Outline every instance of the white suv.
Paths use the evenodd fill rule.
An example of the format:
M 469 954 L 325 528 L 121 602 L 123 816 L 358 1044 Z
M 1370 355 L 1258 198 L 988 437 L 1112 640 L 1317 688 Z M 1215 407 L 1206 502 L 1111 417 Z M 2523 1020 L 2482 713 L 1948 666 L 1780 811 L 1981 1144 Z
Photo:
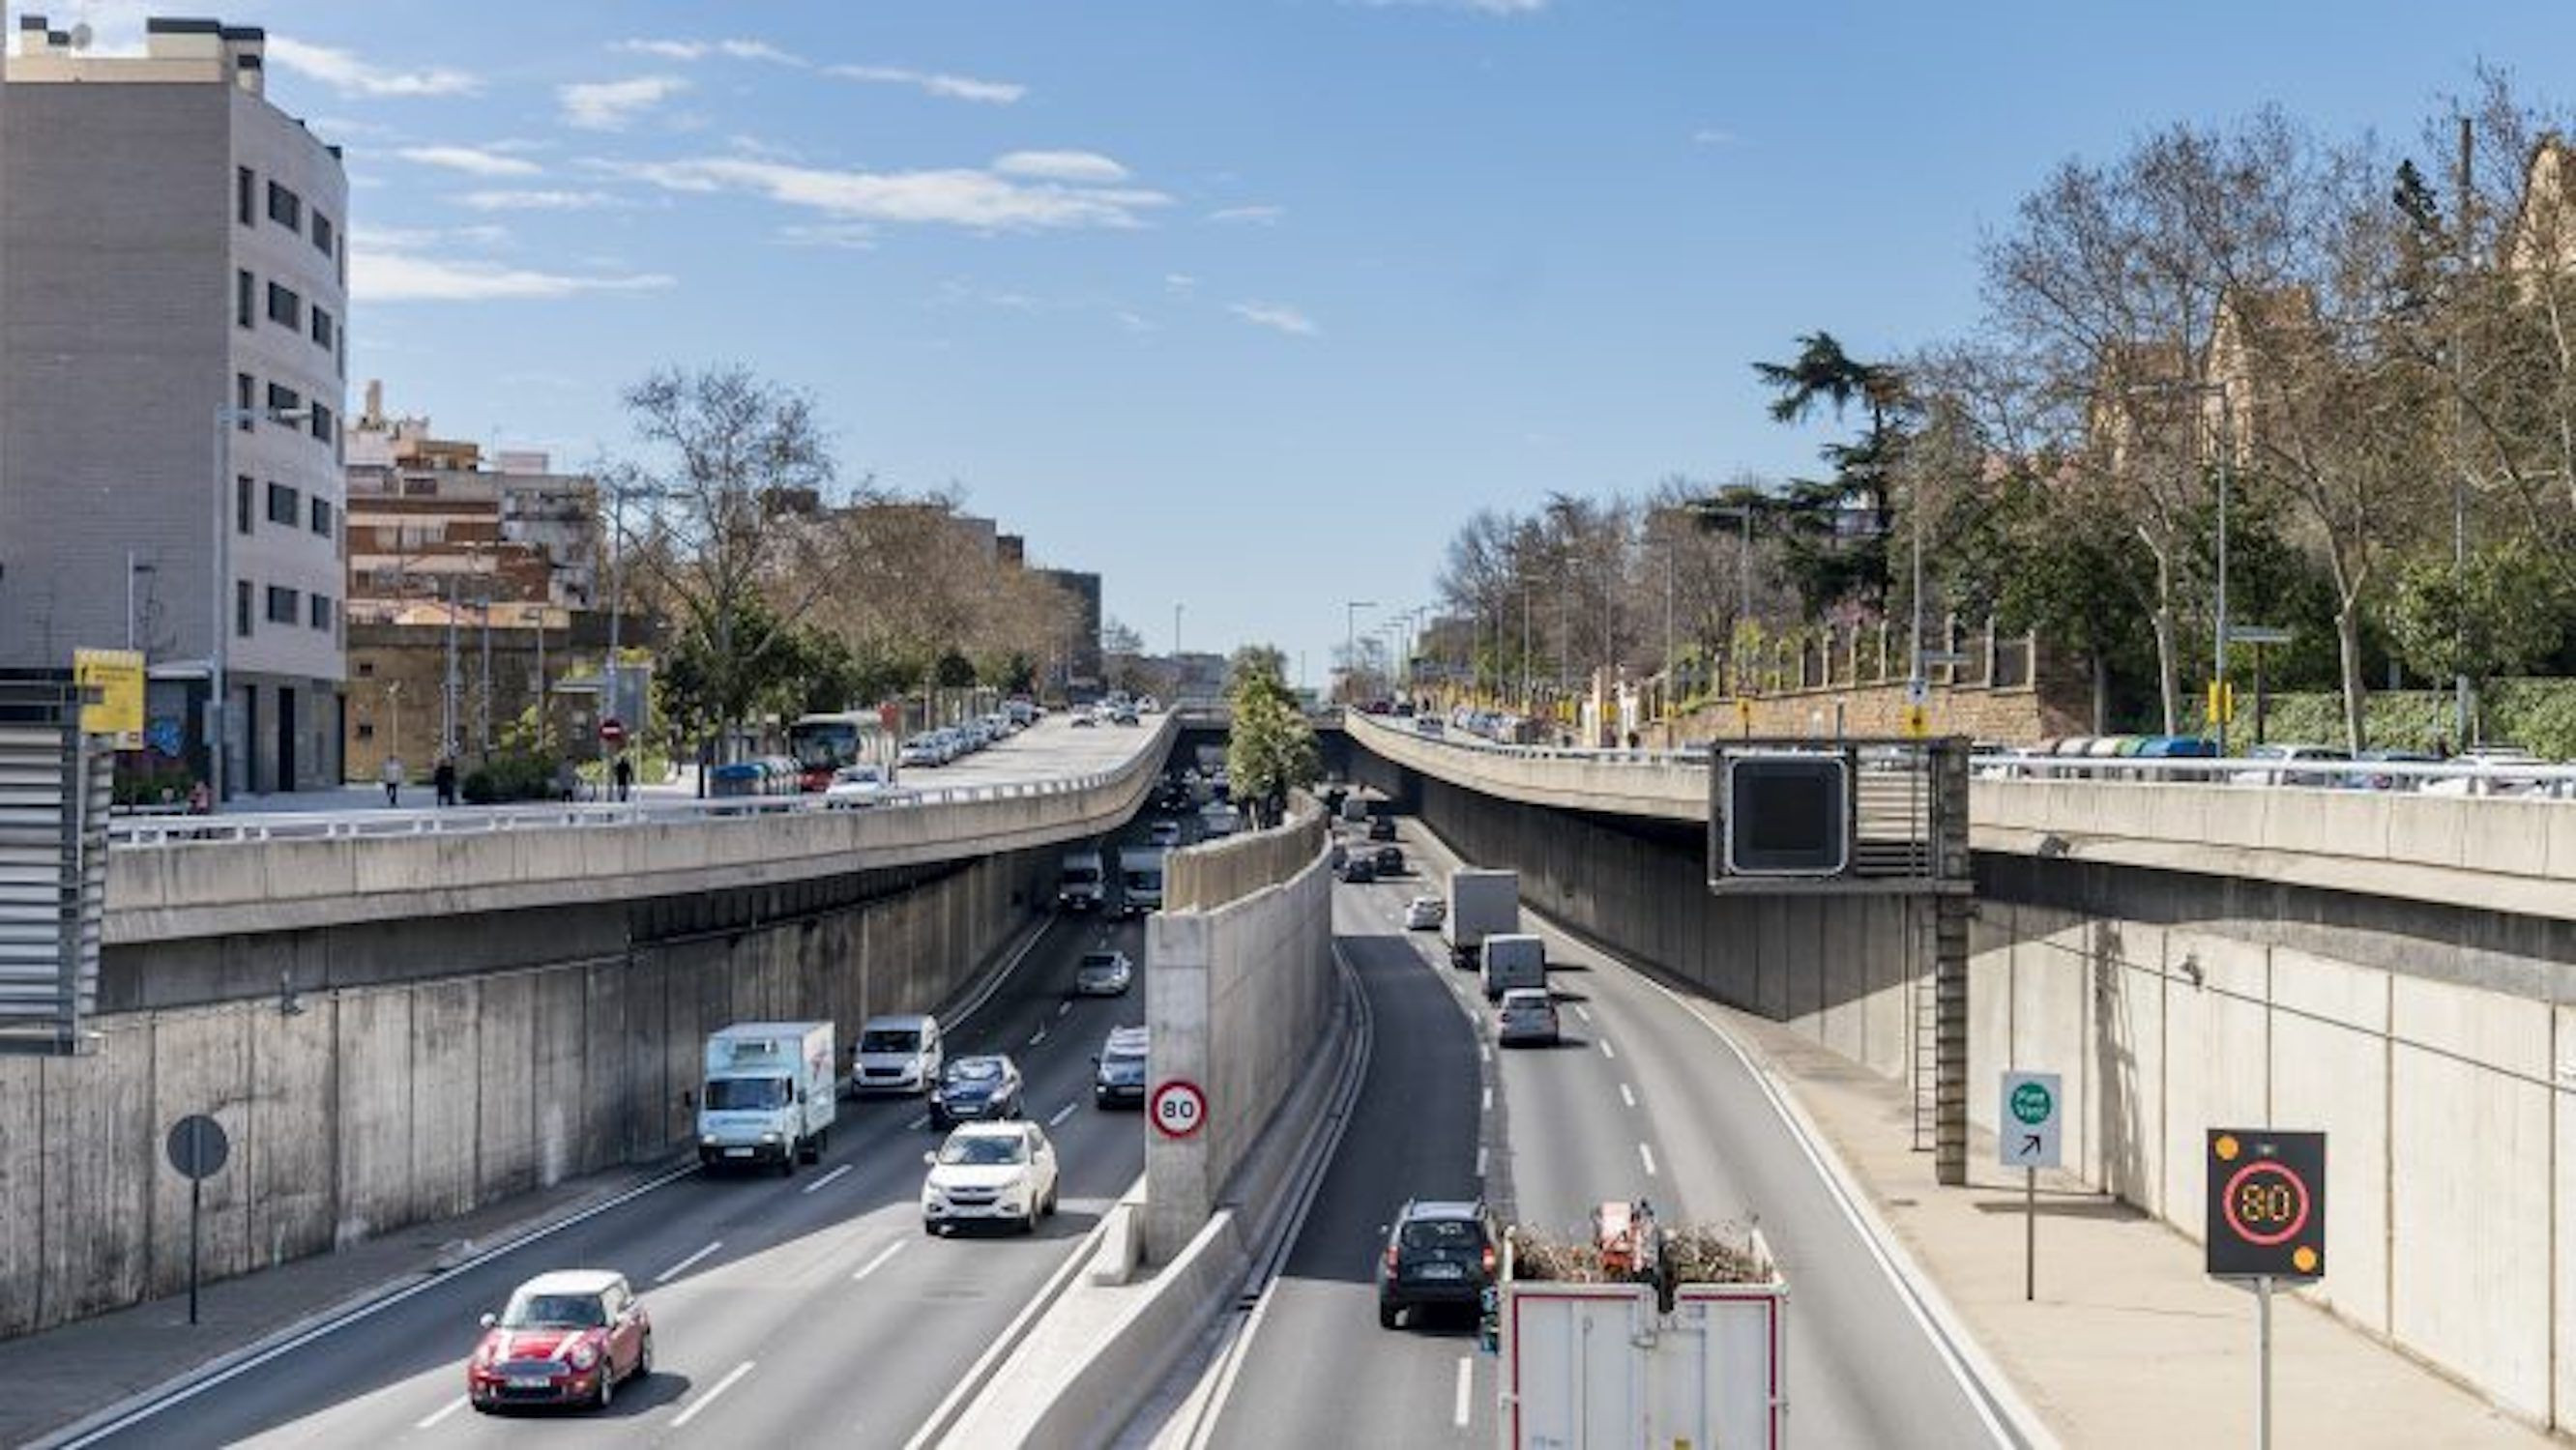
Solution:
M 926 1233 L 940 1234 L 963 1222 L 994 1222 L 1016 1225 L 1023 1233 L 1034 1233 L 1040 1219 L 1056 1211 L 1059 1172 L 1053 1147 L 1037 1124 L 1015 1121 L 967 1123 L 956 1128 L 939 1150 L 924 1155 L 930 1167 L 920 1197 Z

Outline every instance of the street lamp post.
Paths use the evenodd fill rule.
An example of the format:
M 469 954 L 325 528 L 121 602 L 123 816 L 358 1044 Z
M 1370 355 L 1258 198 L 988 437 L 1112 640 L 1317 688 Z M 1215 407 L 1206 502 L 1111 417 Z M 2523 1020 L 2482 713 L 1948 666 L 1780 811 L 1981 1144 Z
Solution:
M 1354 698 L 1349 703 L 1357 703 L 1357 665 L 1355 619 L 1358 609 L 1376 607 L 1375 601 L 1346 601 L 1345 691 Z

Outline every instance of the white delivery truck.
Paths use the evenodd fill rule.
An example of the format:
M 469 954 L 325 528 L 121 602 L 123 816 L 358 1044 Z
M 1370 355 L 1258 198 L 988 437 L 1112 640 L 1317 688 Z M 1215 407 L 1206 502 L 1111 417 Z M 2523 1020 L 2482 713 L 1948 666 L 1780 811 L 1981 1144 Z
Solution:
M 706 1042 L 697 1124 L 700 1160 L 705 1167 L 766 1165 L 792 1175 L 797 1161 L 818 1162 L 836 1114 L 838 1084 L 834 1027 L 831 1022 L 755 1022 L 728 1026 L 711 1035 Z
M 1539 936 L 1516 933 L 1488 933 L 1482 942 L 1480 959 L 1484 995 L 1489 1002 L 1500 1001 L 1506 992 L 1518 988 L 1547 989 L 1547 966 L 1544 942 Z
M 1781 1447 L 1785 1442 L 1786 1399 L 1782 1375 L 1786 1286 L 1758 1232 L 1728 1235 L 1726 1252 L 1708 1255 L 1675 1248 L 1686 1240 L 1706 1246 L 1717 1241 L 1696 1231 L 1666 1240 L 1652 1225 L 1650 1208 L 1639 1205 L 1603 1204 L 1603 1213 L 1619 1212 L 1618 1234 L 1634 1235 L 1639 1257 L 1602 1268 L 1626 1248 L 1583 1254 L 1525 1252 L 1517 1229 L 1507 1235 L 1502 1275 L 1492 1293 L 1501 1382 L 1500 1441 L 1505 1450 L 1546 1450 L 1574 1446 Z M 1542 1279 L 1529 1272 L 1544 1259 L 1560 1274 Z M 1563 1273 L 1571 1260 L 1585 1267 Z
M 1519 932 L 1517 873 L 1509 870 L 1460 869 L 1450 876 L 1448 909 L 1442 931 L 1455 967 L 1469 970 L 1480 965 L 1482 944 L 1488 934 Z
M 1105 868 L 1101 853 L 1095 850 L 1065 852 L 1060 861 L 1057 906 L 1061 910 L 1077 914 L 1098 911 L 1103 905 Z
M 1119 851 L 1120 913 L 1125 916 L 1141 916 L 1162 909 L 1167 852 L 1161 848 L 1129 847 Z

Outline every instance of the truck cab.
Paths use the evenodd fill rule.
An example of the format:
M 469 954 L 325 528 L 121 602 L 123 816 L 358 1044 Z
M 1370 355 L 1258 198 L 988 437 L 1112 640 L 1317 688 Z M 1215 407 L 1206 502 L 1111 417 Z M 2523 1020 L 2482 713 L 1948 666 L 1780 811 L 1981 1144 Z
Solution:
M 1088 913 L 1100 910 L 1103 904 L 1106 872 L 1101 854 L 1097 850 L 1066 852 L 1060 860 L 1057 899 L 1058 910 L 1075 913 Z
M 1118 855 L 1121 896 L 1120 913 L 1125 916 L 1141 916 L 1161 909 L 1164 899 L 1166 852 L 1158 848 L 1123 848 Z

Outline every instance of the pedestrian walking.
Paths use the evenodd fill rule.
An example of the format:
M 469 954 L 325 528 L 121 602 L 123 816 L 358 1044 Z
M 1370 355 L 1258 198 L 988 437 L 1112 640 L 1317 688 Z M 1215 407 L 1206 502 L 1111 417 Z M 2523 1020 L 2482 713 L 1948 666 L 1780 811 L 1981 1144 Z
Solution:
M 614 798 L 621 803 L 630 800 L 634 769 L 629 758 L 621 754 L 615 760 L 613 767 Z
M 437 805 L 441 807 L 454 806 L 457 798 L 457 771 L 452 757 L 442 757 L 435 768 L 433 780 Z
M 405 773 L 403 764 L 397 755 L 388 752 L 380 769 L 380 779 L 384 788 L 389 808 L 398 807 L 400 790 L 405 783 Z

